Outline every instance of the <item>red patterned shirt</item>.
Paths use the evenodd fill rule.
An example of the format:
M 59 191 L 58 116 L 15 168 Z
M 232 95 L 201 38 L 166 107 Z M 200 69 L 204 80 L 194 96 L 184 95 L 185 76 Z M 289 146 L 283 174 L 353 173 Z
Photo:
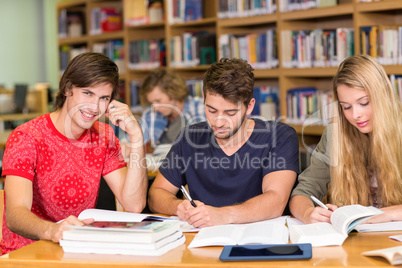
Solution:
M 3 160 L 3 171 L 2 176 L 11 175 L 19 176 L 32 181 L 33 189 L 32 212 L 39 217 L 48 221 L 57 222 L 71 215 L 78 216 L 80 212 L 86 209 L 95 207 L 97 199 L 100 181 L 100 177 L 125 166 L 119 142 L 110 126 L 103 123 L 97 122 L 89 129 L 85 131 L 79 139 L 75 140 L 68 139 L 57 130 L 51 120 L 50 114 L 46 114 L 24 124 L 15 129 L 8 139 Z M 7 228 L 4 210 L 3 220 L 1 249 L 3 254 L 30 244 L 34 240 L 27 239 L 12 232 Z

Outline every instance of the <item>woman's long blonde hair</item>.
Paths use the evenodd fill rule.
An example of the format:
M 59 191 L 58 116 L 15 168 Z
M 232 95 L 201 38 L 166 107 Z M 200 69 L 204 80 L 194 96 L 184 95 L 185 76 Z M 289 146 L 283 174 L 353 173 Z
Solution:
M 332 149 L 330 156 L 334 158 L 332 162 L 337 164 L 331 167 L 331 202 L 339 206 L 353 204 L 372 205 L 372 199 L 370 191 L 370 176 L 375 176 L 378 185 L 377 194 L 381 201 L 377 204 L 381 207 L 402 204 L 402 107 L 383 67 L 372 57 L 365 55 L 358 55 L 346 59 L 341 64 L 333 80 L 333 93 L 336 104 L 334 113 L 338 115 L 333 125 Z M 361 133 L 358 129 L 348 122 L 344 115 L 338 98 L 337 89 L 340 84 L 367 92 L 371 103 L 373 114 L 372 122 L 373 126 L 372 132 L 368 134 Z

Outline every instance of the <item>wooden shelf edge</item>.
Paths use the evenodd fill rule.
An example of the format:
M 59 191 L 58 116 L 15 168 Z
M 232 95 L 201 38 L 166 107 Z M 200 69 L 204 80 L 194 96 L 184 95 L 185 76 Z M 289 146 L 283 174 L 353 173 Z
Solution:
M 77 6 L 82 5 L 84 5 L 88 3 L 88 0 L 69 0 L 71 1 L 66 1 L 58 2 L 57 4 L 57 8 L 60 9 L 68 8 Z
M 42 115 L 42 113 L 33 113 L 21 114 L 17 113 L 19 114 L 1 114 L 0 116 L 0 120 L 8 121 L 17 120 L 29 120 L 37 117 Z
M 85 35 L 80 37 L 76 37 L 70 38 L 71 37 L 63 38 L 59 38 L 58 41 L 59 46 L 66 45 L 83 44 L 87 43 L 88 41 L 88 37 L 89 36 Z
M 354 9 L 354 7 L 352 3 L 348 4 L 342 4 L 334 6 L 318 8 L 314 8 L 305 10 L 299 10 L 290 12 L 286 12 L 280 13 L 280 18 L 285 21 L 311 19 L 326 17 L 334 17 L 344 15 L 353 15 Z
M 154 28 L 163 28 L 165 26 L 165 22 L 164 21 L 162 22 L 153 23 L 143 24 L 134 25 L 126 24 L 124 27 L 129 30 L 143 29 Z
M 398 9 L 402 9 L 402 1 L 398 0 L 393 0 L 395 1 L 383 1 L 364 3 L 358 3 L 356 8 L 358 12 L 371 12 L 388 11 L 392 11 Z
M 95 35 L 90 35 L 89 38 L 90 39 L 94 41 L 101 41 L 115 39 L 123 39 L 124 37 L 124 33 L 122 29 L 121 31 L 111 32 L 107 32 Z
M 218 22 L 218 27 L 240 27 L 257 25 L 261 24 L 276 23 L 278 19 L 278 14 L 276 13 L 272 13 L 274 14 L 266 14 L 257 16 L 243 17 L 232 18 L 224 19 L 218 19 L 217 24 Z
M 215 17 L 211 18 L 205 18 L 200 20 L 187 22 L 179 23 L 169 24 L 170 27 L 175 28 L 179 28 L 193 26 L 200 26 L 214 24 L 217 22 L 217 18 Z
M 170 67 L 170 69 L 177 71 L 203 71 L 208 69 L 211 65 L 199 65 L 201 66 L 187 67 Z
M 264 78 L 279 78 L 279 69 L 256 69 L 253 71 L 255 78 L 259 79 Z
M 282 74 L 289 77 L 299 77 L 297 76 L 306 77 L 333 77 L 338 69 L 338 67 L 328 67 L 326 68 L 282 68 Z
M 382 65 L 387 73 L 388 74 L 402 75 L 402 65 Z
M 325 128 L 325 126 L 321 125 L 310 125 L 306 127 L 303 130 L 303 125 L 291 124 L 287 124 L 294 128 L 297 134 L 302 135 L 308 135 L 321 136 Z

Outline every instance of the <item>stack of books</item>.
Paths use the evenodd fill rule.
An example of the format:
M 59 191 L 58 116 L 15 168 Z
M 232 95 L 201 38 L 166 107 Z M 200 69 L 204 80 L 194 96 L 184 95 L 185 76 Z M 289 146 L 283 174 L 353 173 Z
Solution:
M 180 228 L 180 222 L 170 220 L 164 221 L 150 220 L 146 219 L 140 222 L 128 221 L 96 221 L 91 224 L 80 226 L 69 226 L 69 230 L 63 231 L 63 239 L 59 242 L 65 252 L 74 253 L 116 254 L 129 255 L 159 256 L 183 244 L 185 239 Z

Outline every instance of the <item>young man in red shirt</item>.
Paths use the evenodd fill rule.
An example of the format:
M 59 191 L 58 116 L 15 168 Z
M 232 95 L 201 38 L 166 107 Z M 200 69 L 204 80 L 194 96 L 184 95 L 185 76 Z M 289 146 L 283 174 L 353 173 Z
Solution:
M 57 97 L 54 112 L 39 117 L 16 128 L 8 138 L 3 163 L 3 176 L 5 176 L 5 210 L 3 218 L 1 249 L 3 254 L 19 248 L 40 239 L 59 242 L 67 225 L 82 225 L 94 219 L 80 221 L 77 217 L 82 210 L 95 207 L 98 196 L 99 184 L 102 175 L 117 198 L 127 211 L 141 212 L 146 203 L 147 184 L 142 131 L 127 105 L 114 100 L 118 90 L 118 69 L 115 63 L 104 55 L 97 53 L 83 53 L 72 60 L 64 72 L 59 85 L 60 90 Z M 124 161 L 119 142 L 110 126 L 97 120 L 103 115 L 107 116 L 112 123 L 128 133 L 131 142 L 130 146 L 131 156 L 128 165 Z

